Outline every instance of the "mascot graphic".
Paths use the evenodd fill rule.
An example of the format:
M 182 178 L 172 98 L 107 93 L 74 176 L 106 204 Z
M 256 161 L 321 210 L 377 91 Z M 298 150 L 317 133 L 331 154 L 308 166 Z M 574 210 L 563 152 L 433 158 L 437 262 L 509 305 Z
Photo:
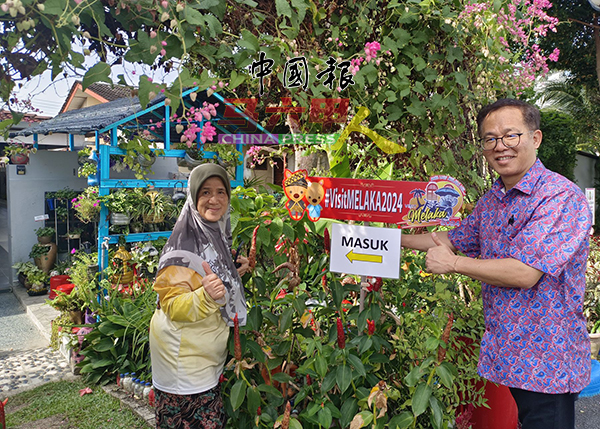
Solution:
M 286 207 L 290 215 L 293 220 L 300 220 L 303 216 L 304 212 L 306 208 L 306 204 L 303 199 L 308 187 L 307 176 L 307 170 L 300 170 L 292 173 L 289 169 L 284 170 L 284 177 L 283 186 L 285 194 L 289 199 L 286 203 Z
M 325 195 L 325 190 L 323 186 L 324 182 L 323 180 L 320 180 L 316 182 L 310 182 L 306 192 L 306 198 L 308 202 L 307 210 L 309 219 L 312 221 L 317 221 L 320 217 L 321 212 L 322 208 L 320 204 L 323 199 Z

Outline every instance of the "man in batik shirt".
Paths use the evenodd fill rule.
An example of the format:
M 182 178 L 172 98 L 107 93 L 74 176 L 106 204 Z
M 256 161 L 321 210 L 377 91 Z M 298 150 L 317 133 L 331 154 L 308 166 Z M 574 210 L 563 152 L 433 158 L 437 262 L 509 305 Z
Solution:
M 574 403 L 578 394 L 590 381 L 590 348 L 583 311 L 586 263 L 588 254 L 591 217 L 585 196 L 577 186 L 565 178 L 545 168 L 535 154 L 542 141 L 539 110 L 520 100 L 502 99 L 483 108 L 477 118 L 481 150 L 487 161 L 500 177 L 480 200 L 471 214 L 454 230 L 429 234 L 402 236 L 402 246 L 427 252 L 426 263 L 428 272 L 440 274 L 459 273 L 481 281 L 486 329 L 481 344 L 478 372 L 483 378 L 509 387 L 518 407 L 519 417 L 523 429 L 574 429 Z M 467 256 L 455 255 L 458 250 Z

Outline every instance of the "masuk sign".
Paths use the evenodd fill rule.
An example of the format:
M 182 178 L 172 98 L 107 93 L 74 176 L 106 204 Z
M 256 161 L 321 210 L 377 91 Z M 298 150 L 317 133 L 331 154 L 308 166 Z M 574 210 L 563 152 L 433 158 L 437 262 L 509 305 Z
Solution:
M 465 192 L 463 185 L 451 176 L 434 176 L 427 182 L 392 181 L 334 178 L 309 177 L 304 169 L 295 172 L 285 169 L 283 187 L 288 200 L 286 206 L 292 219 L 299 220 L 306 214 L 312 222 L 322 218 L 398 224 L 398 228 L 408 228 L 438 225 L 456 226 L 461 221 L 457 215 L 463 204 Z M 389 278 L 399 278 L 401 239 L 401 229 L 396 229 L 338 224 L 332 224 L 330 271 Z

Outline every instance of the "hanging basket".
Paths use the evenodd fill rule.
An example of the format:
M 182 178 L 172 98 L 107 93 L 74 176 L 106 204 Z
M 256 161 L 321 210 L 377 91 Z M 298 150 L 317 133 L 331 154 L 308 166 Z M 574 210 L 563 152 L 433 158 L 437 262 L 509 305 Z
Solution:
M 10 156 L 10 162 L 11 164 L 20 165 L 28 164 L 29 158 L 27 154 L 15 154 Z
M 142 214 L 143 222 L 149 224 L 153 224 L 160 223 L 164 221 L 164 213 L 157 215 L 151 213 L 149 214 Z M 151 202 L 151 209 L 154 210 L 155 206 L 155 200 L 158 193 L 157 191 L 148 191 L 145 195 L 150 198 Z
M 185 160 L 188 168 L 192 169 L 199 165 L 203 164 L 207 161 L 203 159 L 202 160 L 198 160 L 194 159 L 191 157 L 186 153 L 185 156 Z
M 150 159 L 148 160 L 144 155 L 140 154 L 137 155 L 137 161 L 141 166 L 146 168 L 151 166 L 155 163 L 156 159 L 156 154 L 155 156 L 154 152 L 150 152 L 149 155 Z

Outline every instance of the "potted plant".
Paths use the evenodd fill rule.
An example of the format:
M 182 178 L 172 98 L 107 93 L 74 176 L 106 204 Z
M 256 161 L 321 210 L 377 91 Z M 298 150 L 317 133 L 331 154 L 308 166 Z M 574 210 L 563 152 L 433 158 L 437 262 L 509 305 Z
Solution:
M 31 286 L 28 290 L 28 294 L 32 296 L 38 295 L 42 295 L 47 293 L 46 283 L 48 282 L 49 278 L 48 274 L 41 270 L 38 269 L 29 271 L 27 279 Z
M 71 200 L 75 211 L 75 216 L 80 220 L 85 223 L 97 221 L 100 213 L 100 199 L 98 193 L 98 187 L 88 187 L 77 197 Z
M 5 156 L 9 157 L 11 164 L 27 164 L 29 159 L 29 154 L 38 151 L 33 146 L 25 143 L 11 142 L 13 143 L 8 144 L 4 149 Z
M 161 192 L 152 190 L 146 193 L 140 203 L 139 209 L 143 219 L 144 223 L 152 224 L 164 222 L 163 221 L 166 215 L 168 217 L 172 216 L 175 211 L 175 206 L 170 197 Z
M 149 173 L 153 173 L 150 167 L 154 162 L 157 155 L 163 155 L 165 151 L 157 148 L 155 143 L 145 139 L 137 135 L 129 136 L 124 136 L 119 137 L 119 148 L 126 151 L 122 162 L 133 171 L 137 179 L 144 179 Z
M 79 227 L 69 230 L 69 231 L 67 234 L 67 238 L 72 240 L 77 239 L 79 239 L 83 230 L 82 228 L 77 228 Z
M 31 251 L 28 256 L 33 259 L 34 259 L 35 265 L 42 270 L 47 273 L 49 273 L 54 264 L 57 252 L 57 247 L 55 243 L 41 244 L 38 243 L 33 246 Z
M 50 227 L 42 227 L 35 230 L 36 234 L 38 238 L 38 242 L 41 244 L 47 244 L 51 242 L 54 237 L 56 232 L 54 228 Z
M 131 218 L 130 213 L 132 209 L 132 203 L 131 192 L 126 189 L 119 189 L 105 196 L 99 198 L 111 213 L 111 223 L 114 225 L 125 225 L 129 224 Z
M 20 284 L 26 287 L 32 286 L 27 282 L 27 275 L 30 271 L 39 269 L 32 263 L 28 261 L 29 262 L 19 262 L 13 265 L 12 268 L 16 269 L 18 276 L 18 280 Z

